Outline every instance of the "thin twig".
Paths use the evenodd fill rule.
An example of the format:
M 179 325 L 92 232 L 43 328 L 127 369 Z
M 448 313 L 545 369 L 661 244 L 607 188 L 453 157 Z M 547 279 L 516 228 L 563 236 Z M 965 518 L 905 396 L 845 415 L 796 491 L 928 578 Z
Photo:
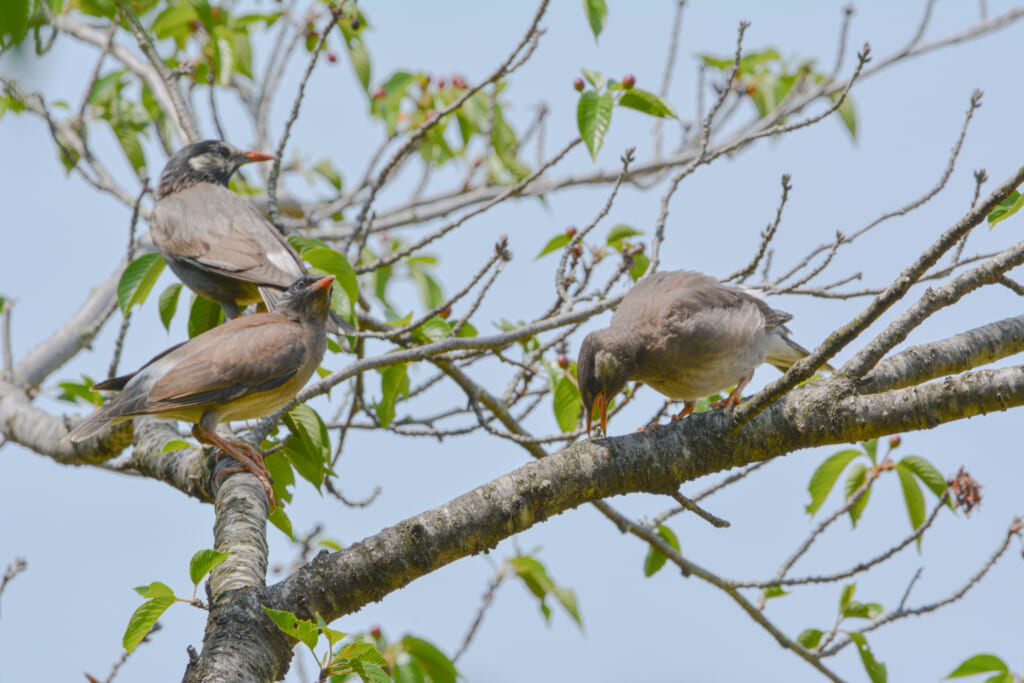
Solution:
M 142 180 L 142 187 L 136 199 L 130 221 L 125 263 L 131 263 L 135 253 L 135 236 L 141 201 L 149 190 L 148 183 L 148 176 Z M 124 341 L 130 322 L 132 310 L 128 308 L 124 314 L 115 343 L 114 351 L 108 371 L 108 379 L 116 376 Z

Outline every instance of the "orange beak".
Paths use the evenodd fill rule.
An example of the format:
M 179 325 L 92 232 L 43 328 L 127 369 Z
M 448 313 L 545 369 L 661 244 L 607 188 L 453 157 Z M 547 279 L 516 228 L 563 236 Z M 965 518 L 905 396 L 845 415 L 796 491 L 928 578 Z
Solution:
M 326 287 L 330 287 L 336 279 L 336 275 L 326 275 L 322 277 L 312 285 L 312 290 L 318 290 L 322 289 Z
M 605 399 L 604 389 L 595 396 L 594 404 L 598 409 L 601 428 L 602 432 L 602 436 L 607 436 L 607 407 Z M 590 437 L 592 428 L 593 412 L 594 405 L 587 414 L 587 428 L 588 438 Z
M 267 161 L 276 159 L 275 156 L 259 152 L 251 151 L 247 151 L 242 154 L 245 160 L 240 163 L 248 163 L 262 161 Z

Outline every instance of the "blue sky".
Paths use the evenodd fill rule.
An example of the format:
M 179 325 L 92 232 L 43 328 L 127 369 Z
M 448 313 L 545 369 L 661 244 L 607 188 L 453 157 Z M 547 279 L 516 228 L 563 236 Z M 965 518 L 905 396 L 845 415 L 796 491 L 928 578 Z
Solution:
M 835 260 L 836 276 L 862 270 L 865 284 L 883 285 L 970 206 L 974 169 L 986 168 L 994 186 L 1019 166 L 1020 87 L 1007 67 L 1018 52 L 1024 27 L 1017 25 L 988 37 L 913 59 L 868 79 L 854 90 L 860 126 L 856 145 L 834 119 L 705 167 L 684 182 L 672 201 L 663 268 L 694 268 L 722 276 L 746 262 L 775 211 L 781 173 L 792 173 L 794 187 L 775 246 L 780 269 L 838 231 L 850 232 L 928 190 L 941 175 L 974 87 L 986 92 L 946 192 L 906 218 L 897 219 Z M 723 594 L 667 569 L 649 580 L 641 576 L 645 548 L 588 507 L 561 515 L 479 557 L 461 560 L 334 624 L 351 633 L 379 624 L 392 638 L 410 632 L 428 638 L 450 654 L 457 649 L 498 562 L 520 551 L 538 550 L 555 581 L 577 590 L 585 633 L 558 610 L 546 626 L 533 599 L 514 583 L 502 587 L 460 669 L 468 681 L 814 681 L 816 672 L 778 645 Z M 212 544 L 213 511 L 158 483 L 87 468 L 63 467 L 9 444 L 0 453 L 7 470 L 0 483 L 0 565 L 24 555 L 30 568 L 7 586 L 0 607 L 0 681 L 73 680 L 85 671 L 102 679 L 117 656 L 126 619 L 140 602 L 131 587 L 159 579 L 185 594 L 189 555 Z M 78 308 L 88 288 L 108 277 L 123 255 L 129 211 L 64 174 L 39 121 L 6 115 L 0 123 L 0 179 L 5 207 L 0 294 L 16 298 L 12 347 L 19 358 Z M 1020 509 L 1019 416 L 999 413 L 904 437 L 900 453 L 924 455 L 947 475 L 964 465 L 984 486 L 985 502 L 971 518 L 946 516 L 926 537 L 921 555 L 908 548 L 880 573 L 858 578 L 857 598 L 894 607 L 917 567 L 926 566 L 909 604 L 942 598 L 978 568 Z M 366 509 L 346 509 L 300 482 L 290 514 L 297 531 L 323 521 L 330 536 L 347 545 L 527 462 L 526 454 L 508 442 L 479 437 L 438 443 L 363 432 L 347 441 L 339 472 L 345 494 L 360 498 L 381 485 L 379 501 Z M 575 134 L 575 79 L 582 65 L 615 76 L 634 73 L 641 88 L 658 89 L 673 11 L 671 2 L 611 3 L 609 24 L 596 45 L 577 2 L 555 1 L 544 22 L 548 30 L 531 62 L 511 77 L 506 97 L 520 126 L 540 100 L 549 103 L 549 153 Z M 769 576 L 812 527 L 803 509 L 810 473 L 835 448 L 791 454 L 707 501 L 707 508 L 733 523 L 726 531 L 680 516 L 671 525 L 695 561 L 736 579 Z M 518 41 L 535 8 L 525 3 L 406 3 L 367 4 L 375 84 L 400 67 L 483 78 Z M 606 188 L 582 188 L 501 208 L 433 247 L 449 292 L 482 262 L 499 234 L 508 233 L 515 256 L 480 316 L 481 322 L 532 317 L 549 301 L 555 258 L 533 261 L 544 242 L 570 224 L 585 225 L 604 202 Z M 937 680 L 975 652 L 995 651 L 1021 672 L 1024 602 L 1016 547 L 966 599 L 937 614 L 900 623 L 870 637 L 876 655 L 889 666 L 890 680 Z M 696 54 L 731 54 L 739 19 L 752 20 L 745 46 L 833 64 L 841 3 L 694 2 L 686 9 L 670 99 L 680 113 L 694 111 Z M 317 67 L 288 151 L 333 158 L 353 183 L 381 138 L 342 54 L 337 64 Z M 895 478 L 881 483 L 856 533 L 844 521 L 799 565 L 796 574 L 843 568 L 902 539 L 909 527 Z M 117 679 L 121 683 L 181 675 L 187 644 L 200 645 L 205 614 L 180 605 L 165 615 L 163 631 L 131 657 Z M 902 47 L 916 29 L 923 4 L 869 2 L 858 4 L 843 74 L 853 69 L 852 54 L 867 40 L 877 60 Z M 93 59 L 65 37 L 44 64 L 0 63 L 31 86 L 76 102 Z M 1020 301 L 1005 290 L 973 294 L 962 305 L 942 312 L 913 334 L 909 344 L 941 338 L 1018 312 Z M 794 314 L 794 337 L 811 347 L 867 303 L 780 297 L 773 304 Z M 807 589 L 771 603 L 768 613 L 791 636 L 810 626 L 831 627 L 840 588 Z M 166 334 L 150 300 L 127 337 L 122 368 L 132 368 L 186 335 L 181 320 Z M 636 144 L 642 160 L 651 148 L 650 120 L 618 110 L 597 164 L 610 169 L 625 148 Z M 621 221 L 651 232 L 660 207 L 661 187 L 645 193 L 626 187 L 599 232 Z M 51 377 L 43 393 L 54 397 L 56 382 L 107 371 L 117 320 L 108 324 L 89 351 Z M 976 20 L 977 3 L 938 3 L 925 41 L 955 32 Z M 612 434 L 632 431 L 662 400 L 652 392 L 611 424 Z M 668 501 L 638 494 L 611 502 L 638 520 L 668 508 Z M 967 254 L 1010 244 L 1017 220 L 973 236 Z M 275 132 L 283 125 L 302 64 L 294 64 L 274 112 Z M 224 105 L 233 144 L 248 145 L 254 137 L 229 102 Z M 850 647 L 830 663 L 848 680 L 867 679 Z M 288 566 L 294 553 L 283 537 L 271 528 L 271 564 Z M 380 197 L 380 207 L 397 202 L 418 178 L 408 173 Z M 581 147 L 554 174 L 588 171 L 594 164 Z M 753 390 L 778 376 L 766 366 L 754 377 Z M 503 374 L 485 369 L 480 379 L 504 388 Z M 398 291 L 410 307 L 419 305 L 411 288 Z M 534 425 L 549 431 L 555 424 L 546 412 Z M 990 16 L 1008 9 L 1007 3 L 988 2 Z M 698 481 L 683 488 L 696 493 L 709 482 Z M 174 281 L 165 273 L 155 292 Z

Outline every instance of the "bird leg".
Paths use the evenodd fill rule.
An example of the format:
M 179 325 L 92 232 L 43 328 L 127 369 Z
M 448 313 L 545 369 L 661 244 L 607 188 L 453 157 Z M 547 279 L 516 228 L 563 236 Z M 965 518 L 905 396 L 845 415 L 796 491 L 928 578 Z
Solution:
M 267 493 L 271 510 L 277 509 L 272 489 L 269 473 L 264 463 L 263 457 L 261 452 L 248 444 L 230 441 L 205 428 L 201 424 L 196 424 L 192 431 L 193 436 L 201 443 L 214 446 L 235 458 L 240 466 L 230 466 L 223 469 L 218 477 L 230 472 L 247 471 L 257 477 Z
M 696 405 L 696 401 L 684 401 L 684 405 L 683 410 L 676 414 L 677 415 L 672 416 L 671 421 L 674 422 L 681 419 L 686 416 L 692 413 L 695 409 Z
M 724 408 L 727 412 L 742 401 L 741 391 L 748 385 L 752 378 L 752 375 L 740 379 L 739 383 L 730 393 L 728 397 L 710 404 L 709 408 Z

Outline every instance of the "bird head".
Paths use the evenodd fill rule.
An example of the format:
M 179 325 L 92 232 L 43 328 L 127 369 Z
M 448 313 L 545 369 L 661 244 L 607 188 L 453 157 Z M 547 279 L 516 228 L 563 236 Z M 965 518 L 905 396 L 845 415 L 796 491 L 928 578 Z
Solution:
M 285 291 L 275 312 L 281 314 L 297 318 L 309 318 L 326 323 L 330 310 L 331 294 L 331 286 L 335 280 L 335 275 L 326 275 L 306 274 L 299 278 Z
M 157 196 L 163 197 L 171 193 L 199 183 L 206 182 L 227 186 L 231 175 L 243 164 L 274 159 L 272 155 L 249 151 L 243 151 L 225 142 L 217 140 L 206 140 L 185 146 L 173 155 L 168 161 L 161 175 Z
M 591 333 L 584 340 L 581 346 L 577 366 L 578 383 L 586 416 L 588 437 L 592 430 L 593 410 L 596 403 L 598 409 L 602 433 L 607 436 L 607 405 L 623 388 L 634 371 L 634 365 L 631 361 L 627 352 L 614 342 L 612 331 L 607 329 Z

